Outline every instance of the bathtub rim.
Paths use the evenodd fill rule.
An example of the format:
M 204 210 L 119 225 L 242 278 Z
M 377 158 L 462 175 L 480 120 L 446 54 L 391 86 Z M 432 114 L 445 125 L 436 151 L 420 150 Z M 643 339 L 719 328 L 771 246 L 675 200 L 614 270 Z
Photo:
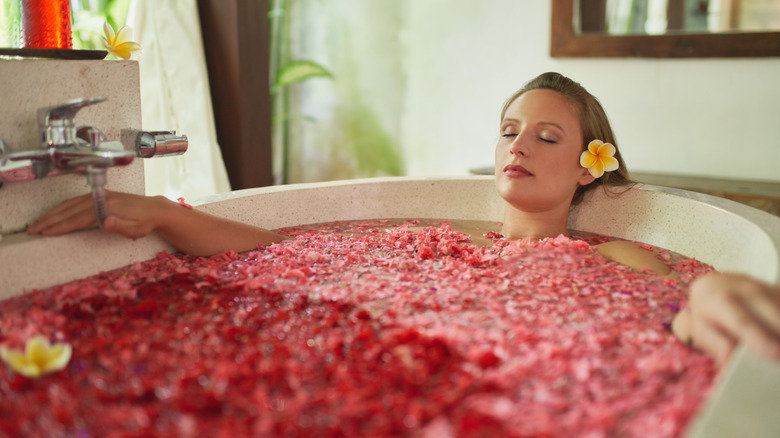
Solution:
M 745 262 L 735 268 L 719 262 L 711 263 L 707 255 L 691 246 L 696 242 L 688 238 L 687 246 L 678 248 L 666 241 L 662 243 L 646 238 L 650 231 L 644 233 L 633 230 L 625 233 L 611 234 L 618 237 L 659 246 L 693 257 L 715 266 L 717 270 L 742 272 L 780 286 L 780 218 L 764 211 L 727 199 L 687 190 L 637 183 L 628 189 L 617 188 L 617 193 L 610 194 L 601 189 L 591 190 L 580 205 L 572 207 L 569 224 L 570 229 L 604 234 L 597 226 L 606 222 L 602 216 L 583 218 L 582 211 L 604 209 L 614 204 L 613 199 L 634 196 L 637 203 L 652 200 L 655 204 L 667 201 L 673 201 L 698 208 L 702 212 L 717 214 L 720 219 L 726 219 L 750 228 L 749 235 L 761 241 L 761 250 L 770 250 L 769 259 L 761 258 L 759 266 Z M 494 187 L 494 177 L 490 175 L 470 175 L 466 176 L 426 177 L 403 176 L 399 177 L 379 177 L 311 183 L 304 183 L 244 189 L 206 197 L 193 201 L 192 205 L 200 210 L 220 216 L 235 218 L 229 210 L 241 210 L 240 204 L 259 195 L 271 195 L 280 196 L 293 192 L 303 193 L 323 190 L 344 193 L 349 189 L 368 191 L 372 187 L 391 187 L 397 184 L 402 184 L 415 186 L 429 184 L 432 190 L 440 190 L 440 185 L 459 184 L 474 184 L 483 190 L 487 186 Z M 492 187 L 486 199 L 475 199 L 470 201 L 481 203 L 477 215 L 469 216 L 430 213 L 426 210 L 413 215 L 368 214 L 357 217 L 333 217 L 318 221 L 302 221 L 279 216 L 277 211 L 270 215 L 261 212 L 256 215 L 246 216 L 240 220 L 265 228 L 274 229 L 303 224 L 325 222 L 336 220 L 362 220 L 396 218 L 465 219 L 503 221 L 503 201 Z M 663 220 L 670 220 L 677 213 L 658 211 Z M 385 210 L 371 203 L 366 208 L 375 212 Z M 740 246 L 740 242 L 731 242 L 728 251 L 733 251 Z M 656 225 L 652 232 L 664 232 L 663 225 Z M 613 217 L 613 222 L 619 222 L 620 217 Z M 599 207 L 589 208 L 595 202 Z M 444 209 L 454 208 L 445 204 Z M 370 199 L 369 203 L 380 202 Z
M 22 293 L 23 289 L 42 288 L 123 266 L 141 260 L 153 258 L 159 251 L 173 249 L 155 234 L 133 241 L 94 229 L 90 229 L 62 236 L 45 238 L 18 233 L 0 238 L 0 268 L 11 277 L 20 276 L 8 286 L 0 283 L 0 298 L 7 298 Z M 245 215 L 245 222 L 270 229 L 323 221 L 297 221 L 288 219 L 282 204 L 265 207 L 263 201 L 255 202 L 254 196 L 275 196 L 283 202 L 287 193 L 324 190 L 359 198 L 362 207 L 376 212 L 377 204 L 362 205 L 363 198 L 355 197 L 354 193 L 381 193 L 381 187 L 404 185 L 410 193 L 423 185 L 439 191 L 451 185 L 476 189 L 469 201 L 479 203 L 478 213 L 481 217 L 441 214 L 417 215 L 418 218 L 503 220 L 503 201 L 496 192 L 492 176 L 470 175 L 445 177 L 385 177 L 253 188 L 224 193 L 189 201 L 197 209 L 221 216 L 238 219 L 230 213 L 237 210 Z M 727 199 L 678 189 L 638 184 L 630 190 L 642 198 L 674 199 L 704 208 L 723 216 L 751 224 L 752 231 L 771 251 L 770 260 L 760 260 L 771 267 L 758 273 L 757 278 L 780 285 L 780 218 L 763 211 Z M 72 249 L 82 245 L 100 252 L 100 263 L 90 263 L 88 270 L 81 259 L 72 260 Z M 598 202 L 611 202 L 602 190 L 594 190 L 584 202 L 583 206 L 594 200 Z M 72 276 L 53 276 L 54 282 L 45 283 L 41 272 L 56 272 L 72 269 Z M 572 219 L 572 228 L 591 232 L 591 228 L 577 226 L 582 218 L 578 216 Z M 377 215 L 372 214 L 348 219 L 378 219 Z M 388 215 L 384 218 L 409 218 L 415 215 Z M 581 215 L 582 207 L 573 207 L 572 216 Z M 26 255 L 26 261 L 14 256 L 17 251 Z M 450 209 L 454 207 L 445 202 L 437 208 Z M 265 220 L 268 216 L 277 221 L 277 227 Z M 39 284 L 27 284 L 25 279 L 35 279 Z M 714 266 L 720 270 L 734 270 L 730 267 Z M 658 243 L 640 239 L 634 239 L 652 244 Z M 315 210 L 309 205 L 303 204 L 306 209 Z M 755 269 L 744 273 L 754 275 Z M 633 239 L 633 235 L 618 236 Z

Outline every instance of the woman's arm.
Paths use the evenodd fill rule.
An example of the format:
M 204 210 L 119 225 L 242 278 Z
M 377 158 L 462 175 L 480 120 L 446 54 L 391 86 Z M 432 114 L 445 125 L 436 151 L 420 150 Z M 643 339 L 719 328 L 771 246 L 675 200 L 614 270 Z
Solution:
M 688 304 L 675 315 L 672 325 L 672 329 L 676 336 L 693 347 L 703 350 L 714 357 L 721 366 L 727 363 L 732 352 L 738 343 L 742 342 L 755 351 L 771 359 L 780 360 L 780 288 L 756 280 L 741 274 L 712 273 L 697 278 L 690 286 Z
M 672 323 L 672 331 L 682 341 L 711 355 L 721 366 L 727 363 L 732 352 L 738 343 L 743 342 L 750 348 L 769 358 L 780 360 L 780 288 L 756 280 L 744 275 L 713 273 L 698 277 L 690 286 L 688 302 L 675 316 Z M 656 258 L 654 253 L 642 248 L 636 243 L 625 241 L 614 241 L 596 246 L 599 253 L 613 260 L 636 269 L 650 269 L 660 275 L 677 275 L 666 264 Z
M 106 191 L 106 204 L 108 215 L 102 226 L 108 231 L 135 239 L 155 232 L 179 250 L 192 255 L 209 255 L 228 250 L 244 251 L 254 249 L 258 244 L 265 245 L 284 240 L 285 237 L 271 231 L 238 222 L 220 218 L 184 207 L 163 197 L 151 197 Z M 48 236 L 54 236 L 94 226 L 96 221 L 91 195 L 84 195 L 63 202 L 48 212 L 27 230 L 28 234 L 38 234 Z

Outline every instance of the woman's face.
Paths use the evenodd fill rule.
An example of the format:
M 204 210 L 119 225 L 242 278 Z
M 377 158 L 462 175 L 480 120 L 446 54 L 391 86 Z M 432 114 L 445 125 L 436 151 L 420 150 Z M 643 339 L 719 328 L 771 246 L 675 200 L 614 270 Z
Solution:
M 557 208 L 568 209 L 577 186 L 592 183 L 593 177 L 578 163 L 583 147 L 583 135 L 578 116 L 568 100 L 558 92 L 545 89 L 538 89 L 525 92 L 510 104 L 501 123 L 501 136 L 496 147 L 495 164 L 496 186 L 500 195 L 512 206 L 526 212 L 542 212 Z

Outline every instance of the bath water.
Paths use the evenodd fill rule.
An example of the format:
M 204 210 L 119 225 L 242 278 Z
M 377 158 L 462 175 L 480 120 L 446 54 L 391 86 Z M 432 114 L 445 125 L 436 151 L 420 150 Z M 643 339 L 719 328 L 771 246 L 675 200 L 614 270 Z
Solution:
M 472 245 L 446 221 L 354 221 L 283 229 L 295 238 L 247 253 L 230 252 L 202 258 L 161 253 L 156 259 L 0 302 L 0 346 L 19 348 L 36 333 L 74 347 L 68 368 L 34 379 L 23 378 L 6 366 L 0 367 L 0 436 L 91 436 L 121 433 L 143 436 L 370 436 L 679 436 L 707 396 L 716 372 L 713 362 L 701 353 L 689 349 L 669 332 L 668 325 L 692 280 L 712 267 L 656 248 L 656 253 L 681 274 L 676 280 L 633 270 L 599 256 L 591 245 L 608 239 L 598 236 L 509 242 L 494 232 L 496 224 L 469 224 L 471 229 L 484 229 L 491 246 Z

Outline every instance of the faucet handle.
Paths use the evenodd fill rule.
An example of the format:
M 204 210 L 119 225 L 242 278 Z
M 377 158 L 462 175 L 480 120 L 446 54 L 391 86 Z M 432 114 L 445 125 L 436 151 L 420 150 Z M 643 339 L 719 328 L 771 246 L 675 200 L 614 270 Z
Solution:
M 76 133 L 76 137 L 86 142 L 90 145 L 93 150 L 98 150 L 102 142 L 105 141 L 105 137 L 101 131 L 96 128 L 88 126 L 82 126 L 77 129 Z
M 105 98 L 95 98 L 91 99 L 76 99 L 63 104 L 49 107 L 40 108 L 37 113 L 38 119 L 39 131 L 41 135 L 41 148 L 65 146 L 70 145 L 75 143 L 75 116 L 78 111 L 86 106 L 99 103 L 105 101 Z
M 139 131 L 135 139 L 136 149 L 136 156 L 143 158 L 150 158 L 156 156 L 168 156 L 184 154 L 188 148 L 188 140 L 186 135 L 176 135 L 176 131 Z

